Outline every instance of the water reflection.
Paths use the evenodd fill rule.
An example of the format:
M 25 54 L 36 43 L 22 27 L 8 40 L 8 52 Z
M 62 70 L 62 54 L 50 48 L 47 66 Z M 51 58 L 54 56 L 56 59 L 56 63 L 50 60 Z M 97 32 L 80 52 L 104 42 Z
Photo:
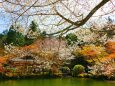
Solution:
M 4 80 L 0 81 L 0 86 L 115 86 L 115 82 L 103 81 L 98 81 L 90 79 L 84 79 L 70 78 L 59 78 L 57 79 L 35 79 L 29 80 L 31 79 L 27 80 Z

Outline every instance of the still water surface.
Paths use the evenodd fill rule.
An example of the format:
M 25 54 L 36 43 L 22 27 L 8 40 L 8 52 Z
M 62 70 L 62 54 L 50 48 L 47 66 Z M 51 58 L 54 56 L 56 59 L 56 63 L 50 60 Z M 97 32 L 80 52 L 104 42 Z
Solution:
M 0 81 L 0 86 L 115 86 L 115 82 L 113 81 L 100 81 L 89 79 L 83 79 L 69 78 L 59 78 L 57 79 L 35 79 L 29 80 L 31 79 L 27 80 L 28 79 L 22 80 L 4 80 Z

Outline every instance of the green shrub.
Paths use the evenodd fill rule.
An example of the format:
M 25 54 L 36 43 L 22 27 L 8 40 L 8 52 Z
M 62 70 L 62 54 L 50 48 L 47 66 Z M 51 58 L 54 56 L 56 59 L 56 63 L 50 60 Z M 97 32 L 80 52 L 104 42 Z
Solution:
M 73 76 L 77 76 L 82 73 L 84 72 L 85 68 L 84 66 L 80 65 L 76 65 L 73 67 L 72 74 Z
M 70 68 L 68 67 L 62 67 L 61 69 L 62 73 L 67 74 L 71 73 L 70 72 Z

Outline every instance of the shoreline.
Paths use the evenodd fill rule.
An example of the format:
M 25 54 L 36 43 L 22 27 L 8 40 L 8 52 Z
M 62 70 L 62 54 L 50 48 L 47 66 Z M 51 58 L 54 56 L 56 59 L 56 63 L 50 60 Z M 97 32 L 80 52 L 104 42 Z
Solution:
M 83 77 L 79 76 L 78 77 L 68 76 L 61 76 L 49 75 L 51 76 L 47 75 L 31 75 L 29 76 L 18 76 L 12 77 L 4 76 L 0 76 L 0 81 L 3 80 L 17 80 L 30 79 L 28 80 L 33 79 L 50 79 L 63 78 L 76 78 L 80 79 L 78 78 L 89 79 L 97 80 L 106 81 L 115 81 L 115 78 L 112 78 L 108 79 L 107 77 L 103 76 L 97 76 L 99 77 L 95 76 L 91 76 L 93 77 L 87 76 Z

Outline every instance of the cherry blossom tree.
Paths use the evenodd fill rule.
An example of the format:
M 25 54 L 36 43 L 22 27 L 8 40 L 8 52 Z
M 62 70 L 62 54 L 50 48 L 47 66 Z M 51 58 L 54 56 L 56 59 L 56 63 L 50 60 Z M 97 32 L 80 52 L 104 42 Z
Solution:
M 43 29 L 46 28 L 49 33 L 53 35 L 54 34 L 63 34 L 67 32 L 78 28 L 84 25 L 86 25 L 89 20 L 93 18 L 95 19 L 96 17 L 101 18 L 101 17 L 106 15 L 113 14 L 115 10 L 115 1 L 113 0 L 1 0 L 0 5 L 1 3 L 1 8 L 4 12 L 8 13 L 8 15 L 13 18 L 11 18 L 13 23 L 19 22 L 20 21 L 25 24 L 28 25 L 28 21 L 32 19 L 33 18 L 37 19 L 41 28 Z

